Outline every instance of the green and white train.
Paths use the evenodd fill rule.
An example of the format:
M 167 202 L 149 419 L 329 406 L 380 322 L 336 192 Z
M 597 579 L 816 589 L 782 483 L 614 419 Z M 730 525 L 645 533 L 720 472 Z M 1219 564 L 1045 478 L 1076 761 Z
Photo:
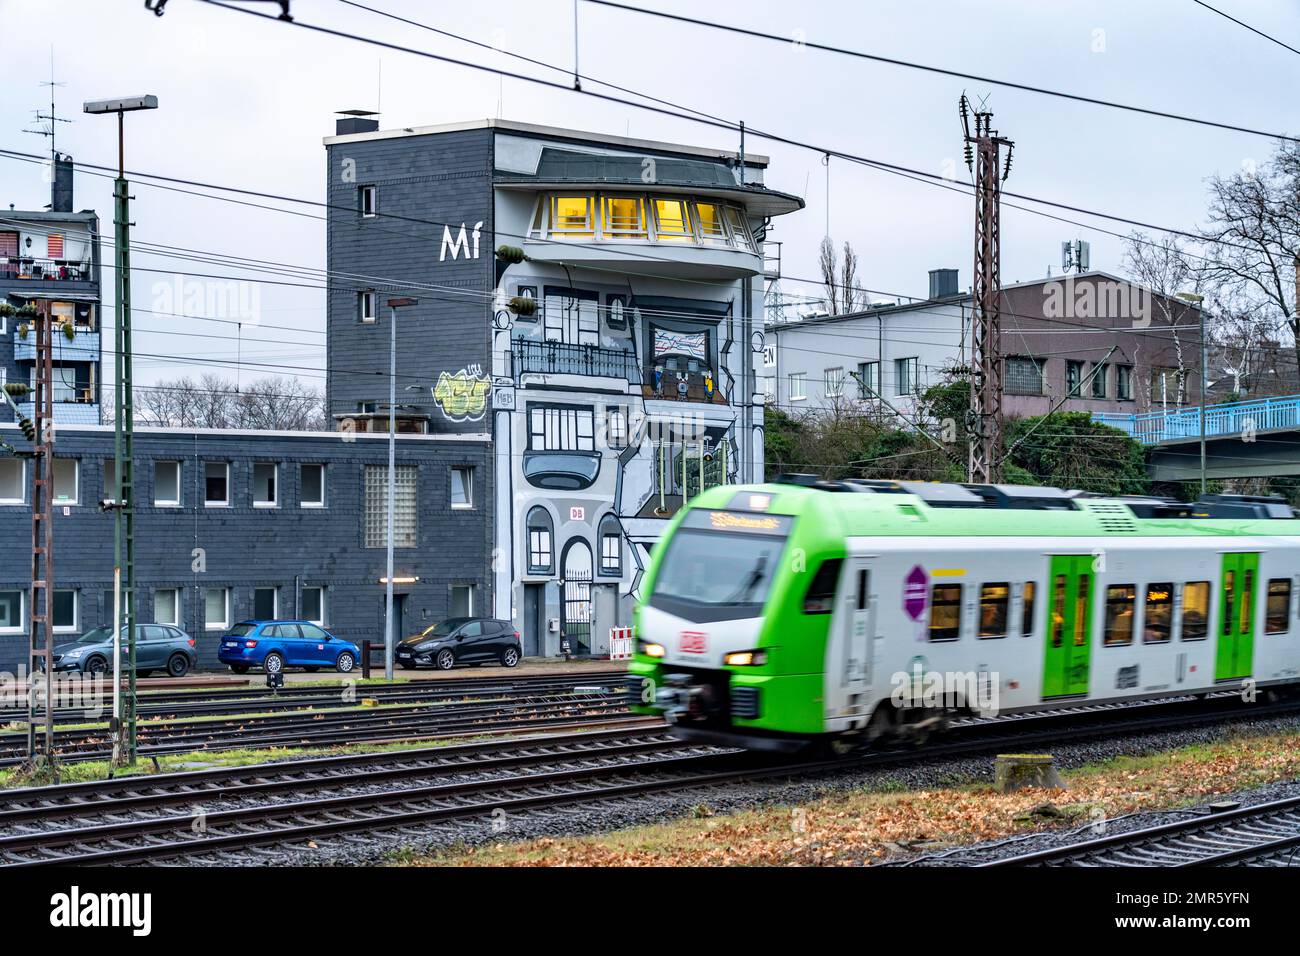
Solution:
M 956 711 L 1024 712 L 1072 701 L 1104 701 L 1206 693 L 1229 687 L 1255 691 L 1300 684 L 1300 521 L 1282 499 L 1211 495 L 1191 505 L 1153 498 L 1109 498 L 1045 488 L 868 481 L 821 482 L 796 476 L 774 484 L 710 488 L 676 515 L 650 561 L 635 622 L 636 652 L 630 667 L 634 711 L 663 714 L 681 737 L 756 748 L 796 749 L 818 740 L 838 744 L 933 728 Z

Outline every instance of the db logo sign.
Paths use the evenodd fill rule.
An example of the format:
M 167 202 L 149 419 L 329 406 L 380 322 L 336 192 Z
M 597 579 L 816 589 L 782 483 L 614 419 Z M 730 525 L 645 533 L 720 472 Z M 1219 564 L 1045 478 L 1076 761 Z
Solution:
M 578 521 L 585 520 L 585 507 L 570 507 L 570 520 Z
M 705 654 L 707 645 L 707 640 L 705 632 L 691 631 L 681 631 L 679 646 L 681 653 L 692 654 Z

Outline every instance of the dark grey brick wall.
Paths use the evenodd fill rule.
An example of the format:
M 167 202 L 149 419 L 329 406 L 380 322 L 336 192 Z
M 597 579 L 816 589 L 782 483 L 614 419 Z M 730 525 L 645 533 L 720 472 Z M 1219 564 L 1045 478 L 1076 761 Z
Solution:
M 217 632 L 204 629 L 203 588 L 231 587 L 233 621 L 253 615 L 253 587 L 279 586 L 281 616 L 292 616 L 300 586 L 326 586 L 326 627 L 350 640 L 382 639 L 385 549 L 363 547 L 364 468 L 387 463 L 387 440 L 362 436 L 347 444 L 338 435 L 152 430 L 137 431 L 137 607 L 140 621 L 152 621 L 154 588 L 182 588 L 181 626 L 199 641 L 201 666 L 215 666 Z M 397 462 L 418 467 L 418 548 L 396 550 L 396 577 L 419 576 L 419 583 L 397 588 L 405 596 L 405 623 L 408 630 L 447 615 L 452 584 L 473 585 L 475 609 L 490 608 L 489 546 L 492 481 L 489 443 L 465 439 L 405 438 L 397 442 Z M 63 427 L 59 432 L 57 455 L 80 459 L 80 504 L 55 512 L 55 586 L 79 590 L 81 630 L 112 621 L 113 517 L 95 506 L 104 496 L 103 461 L 113 455 L 112 429 Z M 0 505 L 0 590 L 29 587 L 31 518 L 29 507 Z M 183 503 L 181 508 L 154 508 L 154 460 L 181 460 Z M 202 504 L 201 465 L 206 460 L 230 462 L 230 507 L 209 509 Z M 279 463 L 279 507 L 267 509 L 252 507 L 252 465 L 257 462 Z M 298 464 L 326 464 L 327 508 L 301 509 Z M 474 468 L 474 510 L 450 508 L 450 468 L 459 464 Z M 12 672 L 26 657 L 26 637 L 0 634 L 0 668 Z M 205 552 L 206 571 L 193 571 L 195 547 Z M 18 444 L 15 427 L 0 428 L 0 437 Z
M 359 402 L 388 401 L 389 313 L 384 300 L 394 295 L 417 297 L 420 304 L 401 310 L 398 320 L 397 401 L 421 406 L 429 415 L 435 432 L 483 431 L 486 418 L 455 422 L 444 416 L 430 393 L 442 371 L 451 375 L 475 365 L 489 373 L 490 293 L 494 285 L 492 199 L 493 134 L 487 129 L 329 145 L 327 149 L 327 193 L 331 206 L 327 231 L 329 407 L 333 414 L 355 414 Z M 445 223 L 456 237 L 464 223 L 467 238 L 480 220 L 479 258 L 440 259 Z M 374 324 L 359 324 L 357 293 L 372 288 L 378 292 L 379 316 Z M 359 211 L 359 187 L 378 186 L 377 217 L 363 218 Z

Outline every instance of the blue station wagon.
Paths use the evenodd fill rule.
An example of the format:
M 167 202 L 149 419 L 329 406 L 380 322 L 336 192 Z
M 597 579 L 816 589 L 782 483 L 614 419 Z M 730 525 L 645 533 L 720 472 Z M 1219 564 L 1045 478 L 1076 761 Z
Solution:
M 260 666 L 268 673 L 281 673 L 285 667 L 302 667 L 310 672 L 327 667 L 344 673 L 352 672 L 360 658 L 360 649 L 356 644 L 334 636 L 318 625 L 305 621 L 246 621 L 236 624 L 221 640 L 217 658 L 238 674 L 246 673 L 251 667 Z

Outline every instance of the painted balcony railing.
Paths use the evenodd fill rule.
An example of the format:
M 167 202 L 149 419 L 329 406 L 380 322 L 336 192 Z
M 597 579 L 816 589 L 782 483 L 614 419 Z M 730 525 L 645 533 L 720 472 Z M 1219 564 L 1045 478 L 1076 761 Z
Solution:
M 1240 435 L 1244 433 L 1284 429 L 1300 429 L 1300 396 L 1284 396 L 1205 406 L 1205 435 L 1209 438 Z M 1171 411 L 1127 415 L 1112 413 L 1093 413 L 1094 421 L 1120 429 L 1144 444 L 1150 444 L 1199 438 L 1201 431 L 1200 406 L 1191 406 Z
M 526 373 L 569 374 L 591 377 L 618 378 L 631 383 L 639 383 L 641 376 L 635 355 L 628 351 L 589 345 L 518 340 L 513 343 L 513 363 L 516 376 Z

